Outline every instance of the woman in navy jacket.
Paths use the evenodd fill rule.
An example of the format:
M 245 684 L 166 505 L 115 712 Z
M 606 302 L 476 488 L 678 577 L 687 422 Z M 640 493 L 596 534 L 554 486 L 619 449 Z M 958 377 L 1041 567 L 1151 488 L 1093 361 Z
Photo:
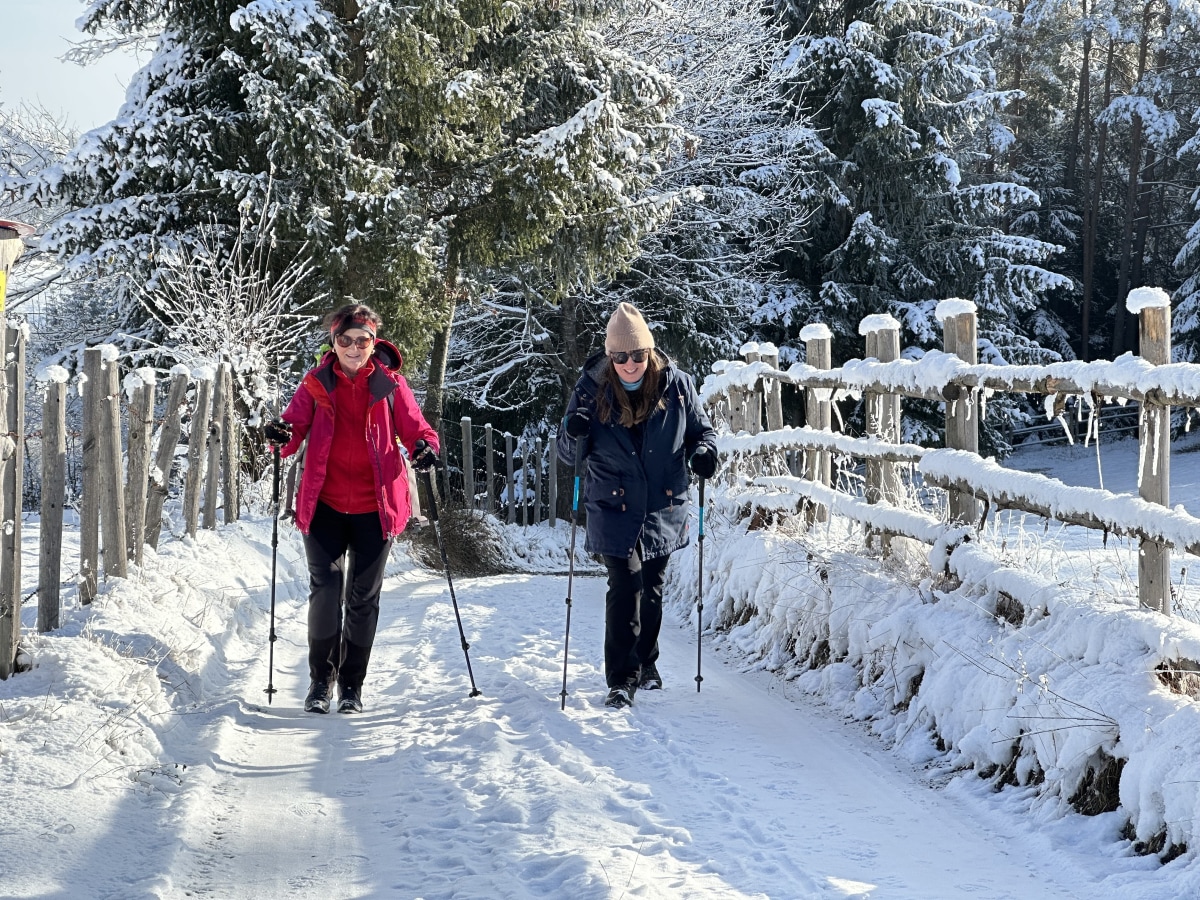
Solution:
M 639 310 L 622 302 L 608 322 L 604 352 L 589 358 L 569 402 L 557 443 L 559 459 L 573 466 L 577 441 L 585 441 L 586 476 L 584 494 L 586 514 L 586 550 L 602 557 L 608 572 L 604 655 L 609 707 L 629 706 L 637 689 L 653 690 L 663 687 L 657 667 L 664 576 L 670 553 L 688 544 L 688 465 L 703 479 L 716 471 L 715 432 L 700 403 L 691 377 L 677 369 L 665 354 L 655 348 L 654 338 Z

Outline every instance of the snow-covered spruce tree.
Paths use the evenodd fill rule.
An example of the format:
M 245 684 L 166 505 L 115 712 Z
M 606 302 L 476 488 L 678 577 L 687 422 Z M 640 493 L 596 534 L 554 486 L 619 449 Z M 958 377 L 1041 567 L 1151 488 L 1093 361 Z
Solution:
M 611 21 L 606 32 L 611 44 L 671 75 L 681 98 L 670 121 L 674 129 L 671 147 L 655 186 L 662 195 L 677 198 L 671 220 L 643 240 L 640 253 L 628 270 L 592 291 L 560 296 L 534 271 L 492 284 L 492 293 L 475 305 L 459 309 L 449 382 L 454 392 L 472 402 L 464 411 L 475 415 L 486 409 L 491 420 L 516 429 L 545 415 L 552 422 L 588 353 L 600 348 L 607 314 L 622 299 L 637 304 L 661 330 L 658 340 L 686 367 L 702 375 L 713 359 L 733 353 L 751 334 L 753 316 L 769 296 L 780 293 L 772 260 L 778 249 L 798 239 L 812 189 L 806 179 L 816 168 L 812 157 L 822 152 L 813 132 L 782 108 L 778 64 L 782 46 L 778 33 L 758 3 L 747 0 L 696 0 L 642 5 Z
M 1050 243 L 1006 233 L 1001 226 L 1011 208 L 1037 200 L 1027 187 L 989 171 L 1012 140 L 998 113 L 1015 95 L 998 89 L 989 49 L 997 37 L 996 20 L 986 7 L 966 0 L 906 0 L 854 4 L 819 0 L 805 7 L 806 18 L 786 23 L 795 33 L 788 64 L 800 107 L 812 116 L 834 161 L 827 170 L 840 191 L 824 203 L 809 227 L 810 241 L 797 249 L 789 268 L 799 282 L 805 318 L 826 323 L 834 330 L 835 360 L 863 354 L 856 324 L 867 314 L 889 312 L 903 324 L 902 343 L 912 355 L 940 345 L 941 333 L 933 313 L 939 299 L 956 296 L 976 302 L 982 336 L 999 357 L 1021 361 L 1044 357 L 1023 324 L 1048 291 L 1069 286 L 1068 280 L 1041 267 L 1059 249 Z M 907 439 L 936 440 L 936 418 L 907 417 Z
M 118 120 L 86 136 L 59 170 L 33 187 L 38 194 L 62 196 L 79 209 L 48 235 L 50 245 L 79 264 L 111 266 L 139 279 L 153 276 L 163 249 L 188 253 L 203 226 L 234 227 L 242 201 L 263 205 L 268 178 L 278 202 L 277 239 L 284 250 L 307 244 L 319 269 L 310 291 L 372 303 L 389 320 L 389 333 L 412 355 L 426 348 L 433 331 L 448 337 L 452 302 L 502 273 L 537 266 L 560 291 L 575 290 L 628 261 L 642 232 L 661 218 L 663 208 L 643 191 L 654 170 L 653 149 L 666 140 L 662 122 L 672 97 L 668 78 L 606 45 L 593 28 L 613 5 L 608 2 L 317 0 L 99 0 L 85 18 L 85 26 L 135 31 L 157 24 L 162 30 L 153 60 L 135 79 Z

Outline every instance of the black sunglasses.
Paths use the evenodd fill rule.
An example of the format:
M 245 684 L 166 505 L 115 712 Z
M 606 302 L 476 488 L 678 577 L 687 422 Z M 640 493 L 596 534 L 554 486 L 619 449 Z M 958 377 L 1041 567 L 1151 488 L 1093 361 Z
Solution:
M 634 363 L 644 363 L 648 358 L 650 351 L 645 349 L 640 349 L 630 352 L 619 351 L 608 354 L 615 364 L 621 365 L 626 364 L 631 358 Z
M 348 335 L 343 334 L 336 336 L 337 345 L 343 348 L 348 348 L 353 345 L 359 349 L 365 349 L 372 345 L 374 338 L 367 336 L 352 337 Z

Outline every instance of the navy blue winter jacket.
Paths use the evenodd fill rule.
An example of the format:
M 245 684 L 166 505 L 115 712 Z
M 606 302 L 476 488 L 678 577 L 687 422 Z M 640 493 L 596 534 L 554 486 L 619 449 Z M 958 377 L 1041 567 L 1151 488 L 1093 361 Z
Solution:
M 586 476 L 583 496 L 586 512 L 586 550 L 591 553 L 629 559 L 640 541 L 643 560 L 667 555 L 689 543 L 686 460 L 703 443 L 715 454 L 715 432 L 700 402 L 692 378 L 677 369 L 663 353 L 654 350 L 663 366 L 663 402 L 644 424 L 640 454 L 629 430 L 617 421 L 599 422 L 596 413 L 596 396 L 601 389 L 612 391 L 604 376 L 609 360 L 602 351 L 588 360 L 566 409 L 567 417 L 582 405 L 592 413 L 585 450 Z M 560 462 L 574 466 L 576 442 L 560 427 L 556 445 Z

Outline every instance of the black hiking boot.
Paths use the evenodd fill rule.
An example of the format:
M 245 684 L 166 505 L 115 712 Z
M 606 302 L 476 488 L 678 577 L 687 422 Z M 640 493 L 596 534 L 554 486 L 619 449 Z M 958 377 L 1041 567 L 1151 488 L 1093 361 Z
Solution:
M 309 691 L 304 703 L 304 711 L 324 714 L 329 712 L 330 704 L 330 692 L 328 680 L 315 680 L 310 683 Z
M 648 691 L 661 690 L 663 686 L 663 682 L 654 662 L 642 665 L 638 685 L 639 689 Z
M 618 709 L 628 707 L 632 705 L 635 689 L 633 685 L 625 685 L 611 688 L 605 701 L 605 706 Z
M 342 686 L 339 691 L 340 697 L 339 703 L 337 708 L 339 713 L 361 713 L 363 708 L 361 698 L 360 689 L 347 686 Z

